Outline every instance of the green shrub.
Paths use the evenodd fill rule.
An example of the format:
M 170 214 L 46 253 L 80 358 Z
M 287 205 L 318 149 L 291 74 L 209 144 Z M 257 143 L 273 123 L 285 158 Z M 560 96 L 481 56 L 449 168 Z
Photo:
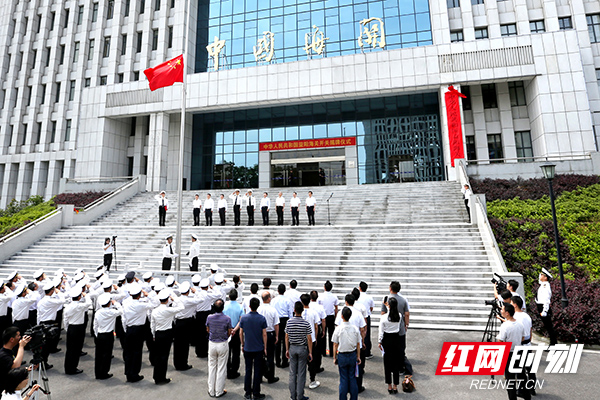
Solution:
M 54 210 L 56 208 L 53 200 L 44 203 L 41 196 L 34 196 L 27 200 L 19 202 L 13 200 L 6 209 L 0 212 L 0 237 L 8 234 L 47 214 Z

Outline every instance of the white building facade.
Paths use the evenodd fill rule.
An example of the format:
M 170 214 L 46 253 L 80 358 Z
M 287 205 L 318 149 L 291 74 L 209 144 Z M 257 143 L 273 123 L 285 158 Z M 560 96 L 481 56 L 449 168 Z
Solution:
M 143 70 L 180 55 L 188 39 L 184 183 L 186 189 L 301 186 L 452 179 L 444 94 L 451 84 L 468 96 L 461 103 L 465 150 L 471 176 L 510 177 L 539 175 L 539 163 L 547 159 L 558 161 L 558 172 L 599 173 L 598 143 L 600 139 L 600 0 L 312 0 L 191 0 L 190 24 L 186 29 L 186 0 L 14 0 L 0 5 L 0 68 L 2 79 L 0 126 L 0 206 L 35 195 L 49 197 L 58 193 L 60 180 L 145 175 L 148 190 L 176 189 L 181 110 L 181 84 L 150 92 Z

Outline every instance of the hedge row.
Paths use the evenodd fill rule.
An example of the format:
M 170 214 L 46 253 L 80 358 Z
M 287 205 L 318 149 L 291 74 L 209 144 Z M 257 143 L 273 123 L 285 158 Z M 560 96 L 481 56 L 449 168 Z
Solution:
M 54 202 L 51 200 L 47 202 L 43 202 L 39 203 L 37 198 L 33 203 L 33 205 L 23 207 L 16 211 L 17 207 L 7 207 L 2 213 L 3 216 L 0 216 L 0 237 L 4 236 L 51 212 L 56 208 Z M 14 212 L 9 212 L 10 209 Z
M 106 192 L 102 192 L 86 191 L 88 192 L 72 193 L 62 193 L 54 197 L 55 204 L 72 204 L 78 208 L 84 207 L 102 197 L 108 193 Z

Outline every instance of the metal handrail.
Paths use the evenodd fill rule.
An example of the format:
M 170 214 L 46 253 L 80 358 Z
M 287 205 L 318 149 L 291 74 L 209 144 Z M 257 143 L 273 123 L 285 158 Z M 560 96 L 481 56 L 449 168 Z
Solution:
M 128 180 L 128 181 L 133 179 L 136 177 L 130 176 L 124 176 L 120 177 L 106 177 L 84 178 L 66 178 L 66 182 L 85 183 L 94 182 L 113 181 L 124 180 Z
M 534 162 L 565 161 L 588 159 L 591 159 L 591 153 L 582 153 L 580 154 L 565 155 L 533 156 L 524 157 L 506 158 L 486 159 L 468 160 L 466 161 L 467 165 L 478 165 L 481 163 L 498 163 L 508 161 L 518 161 L 522 160 L 528 162 Z
M 138 183 L 140 177 L 137 177 L 132 180 L 123 184 L 116 189 L 97 199 L 91 203 L 83 207 L 74 207 L 77 209 L 85 212 L 111 198 L 117 194 L 128 188 L 134 184 Z
M 3 243 L 10 239 L 31 228 L 39 224 L 49 218 L 57 214 L 62 212 L 62 208 L 58 208 L 45 215 L 14 231 L 0 238 L 0 243 Z

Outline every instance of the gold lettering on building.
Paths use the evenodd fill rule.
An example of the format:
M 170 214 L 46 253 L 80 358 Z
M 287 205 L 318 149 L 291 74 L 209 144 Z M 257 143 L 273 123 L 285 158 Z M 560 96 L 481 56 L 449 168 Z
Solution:
M 206 46 L 209 56 L 213 58 L 214 66 L 214 70 L 218 72 L 219 66 L 219 56 L 221 51 L 225 46 L 226 41 L 224 40 L 220 40 L 216 35 L 213 43 Z
M 324 33 L 320 31 L 316 25 L 313 25 L 314 32 L 306 33 L 305 36 L 305 44 L 304 49 L 308 56 L 313 51 L 319 55 L 321 55 L 325 48 L 325 41 L 329 39 L 324 37 Z M 308 42 L 312 39 L 312 42 Z
M 384 23 L 382 19 L 374 17 L 375 18 L 364 19 L 359 22 L 362 28 L 362 32 L 358 39 L 358 43 L 362 50 L 364 43 L 371 46 L 374 50 L 377 46 L 384 50 L 386 44 L 384 27 Z M 363 37 L 367 37 L 366 38 L 363 43 Z
M 274 53 L 274 34 L 268 30 L 263 33 L 263 38 L 259 39 L 256 46 L 253 46 L 253 50 L 254 56 L 256 61 L 264 61 L 269 62 L 273 59 Z

